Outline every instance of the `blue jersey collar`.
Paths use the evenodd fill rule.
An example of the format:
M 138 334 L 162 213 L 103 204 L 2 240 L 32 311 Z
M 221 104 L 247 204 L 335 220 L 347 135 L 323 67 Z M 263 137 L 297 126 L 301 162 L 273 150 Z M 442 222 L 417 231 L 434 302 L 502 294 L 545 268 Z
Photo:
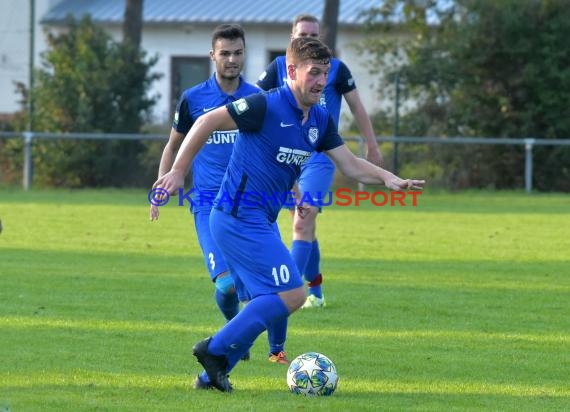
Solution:
M 214 88 L 219 91 L 220 94 L 224 96 L 229 96 L 233 98 L 235 93 L 237 95 L 242 86 L 244 82 L 244 80 L 241 74 L 240 73 L 239 80 L 239 85 L 234 94 L 230 95 L 223 91 L 219 85 L 216 79 L 216 72 L 214 72 L 210 78 L 208 80 L 209 86 Z

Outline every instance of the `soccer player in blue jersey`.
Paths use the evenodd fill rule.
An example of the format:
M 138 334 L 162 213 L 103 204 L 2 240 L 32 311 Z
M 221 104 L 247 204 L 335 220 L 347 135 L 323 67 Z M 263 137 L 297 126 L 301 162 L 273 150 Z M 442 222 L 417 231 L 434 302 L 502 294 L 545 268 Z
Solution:
M 323 153 L 315 153 L 303 167 L 297 185 L 300 197 L 305 193 L 309 193 L 314 202 L 301 208 L 292 209 L 293 219 L 293 240 L 291 246 L 291 254 L 308 283 L 308 297 L 302 308 L 325 307 L 325 301 L 321 287 L 323 279 L 320 268 L 320 249 L 316 234 L 316 221 L 321 208 L 315 205 L 322 204 L 321 199 L 330 189 L 334 178 L 335 168 L 331 160 Z M 338 126 L 342 99 L 344 97 L 353 115 L 359 130 L 367 144 L 367 160 L 377 165 L 382 166 L 382 159 L 368 115 L 360 97 L 350 70 L 340 59 L 332 58 L 328 79 L 319 103 L 327 109 Z M 287 70 L 285 56 L 280 56 L 273 60 L 256 84 L 265 91 L 283 85 L 287 79 Z M 319 38 L 319 21 L 314 15 L 302 14 L 294 19 L 292 28 L 291 39 L 302 37 Z
M 242 281 L 251 297 L 249 303 L 214 335 L 196 344 L 192 352 L 206 371 L 213 386 L 221 391 L 229 392 L 233 390 L 228 374 L 261 333 L 273 324 L 282 320 L 301 307 L 306 300 L 306 293 L 300 273 L 285 244 L 272 228 L 282 206 L 272 194 L 288 193 L 313 152 L 326 152 L 345 175 L 367 184 L 384 184 L 391 190 L 422 189 L 424 180 L 405 180 L 363 159 L 358 158 L 344 145 L 332 116 L 318 104 L 325 86 L 330 68 L 331 51 L 318 39 L 298 38 L 291 41 L 286 53 L 288 76 L 287 84 L 270 92 L 254 94 L 212 111 L 197 119 L 181 145 L 171 170 L 158 179 L 153 186 L 174 193 L 183 185 L 186 172 L 213 131 L 240 129 L 219 193 L 210 216 L 210 229 L 233 274 Z
M 212 35 L 212 48 L 210 56 L 216 67 L 215 73 L 206 81 L 184 91 L 179 101 L 169 139 L 163 151 L 159 168 L 159 177 L 165 174 L 172 166 L 176 153 L 189 130 L 199 117 L 218 107 L 235 101 L 243 97 L 260 91 L 255 85 L 245 82 L 241 75 L 245 59 L 245 35 L 241 26 L 234 24 L 224 24 L 215 28 Z M 215 287 L 215 301 L 226 320 L 230 320 L 239 312 L 239 301 L 248 301 L 247 292 L 242 288 L 236 288 L 228 266 L 209 229 L 209 217 L 213 201 L 219 190 L 234 144 L 238 130 L 213 131 L 209 137 L 204 148 L 196 158 L 192 165 L 192 173 L 194 189 L 191 208 L 194 218 L 197 237 L 203 253 L 205 263 Z M 270 346 L 269 360 L 276 363 L 289 364 L 284 349 L 287 326 L 286 322 L 272 326 L 268 335 Z M 207 375 L 204 371 L 193 384 L 198 388 L 205 388 L 209 386 Z M 159 216 L 158 207 L 151 205 L 150 220 L 157 220 Z

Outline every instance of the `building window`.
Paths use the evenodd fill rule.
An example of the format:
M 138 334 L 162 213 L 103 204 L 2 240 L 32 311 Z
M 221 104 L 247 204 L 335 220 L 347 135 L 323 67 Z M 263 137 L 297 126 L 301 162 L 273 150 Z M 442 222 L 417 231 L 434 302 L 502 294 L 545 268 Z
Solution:
M 200 83 L 210 78 L 211 62 L 209 57 L 171 57 L 171 84 L 170 88 L 171 94 L 170 115 L 170 119 L 172 119 L 179 99 L 183 91 Z
M 286 50 L 269 50 L 268 53 L 269 62 L 272 62 L 275 58 L 279 56 L 283 56 L 286 54 Z

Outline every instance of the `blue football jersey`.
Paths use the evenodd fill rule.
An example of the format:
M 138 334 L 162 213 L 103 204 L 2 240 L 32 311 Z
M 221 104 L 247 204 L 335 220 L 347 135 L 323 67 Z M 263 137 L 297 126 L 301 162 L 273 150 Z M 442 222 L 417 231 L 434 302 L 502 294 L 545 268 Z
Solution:
M 336 58 L 331 58 L 331 66 L 325 87 L 320 101 L 320 105 L 326 108 L 332 116 L 338 127 L 343 94 L 355 90 L 356 86 L 349 68 L 342 61 Z M 265 72 L 260 77 L 256 84 L 261 88 L 267 90 L 281 86 L 286 83 L 287 77 L 286 59 L 285 56 L 279 56 L 270 64 Z M 315 153 L 310 160 L 310 164 L 314 164 L 317 168 L 323 163 L 331 167 L 334 167 L 330 159 L 323 154 Z
M 192 166 L 193 185 L 194 191 L 192 195 L 193 200 L 192 211 L 208 210 L 212 207 L 213 201 L 219 189 L 229 161 L 238 132 L 236 129 L 232 131 L 214 131 L 194 160 Z M 259 89 L 255 85 L 245 82 L 240 76 L 240 85 L 234 94 L 228 95 L 219 87 L 214 73 L 208 80 L 184 91 L 177 106 L 173 127 L 178 132 L 186 135 L 198 117 L 216 108 L 227 104 L 254 93 L 258 93 Z
M 342 61 L 336 58 L 331 58 L 331 66 L 326 85 L 321 98 L 320 105 L 326 108 L 331 114 L 337 125 L 339 121 L 342 98 L 344 94 L 353 90 L 356 88 L 355 82 L 349 69 Z M 269 90 L 276 87 L 279 87 L 286 83 L 287 75 L 286 61 L 285 56 L 279 56 L 269 65 L 266 71 L 262 74 L 256 84 L 264 90 Z
M 327 110 L 317 105 L 311 108 L 306 122 L 302 125 L 303 113 L 298 107 L 291 89 L 286 85 L 268 92 L 257 94 L 234 102 L 225 106 L 238 126 L 239 132 L 220 191 L 215 202 L 215 207 L 238 217 L 264 216 L 270 222 L 274 222 L 283 204 L 290 199 L 290 191 L 303 166 L 315 151 L 319 152 L 332 149 L 344 144 L 338 133 L 336 124 Z

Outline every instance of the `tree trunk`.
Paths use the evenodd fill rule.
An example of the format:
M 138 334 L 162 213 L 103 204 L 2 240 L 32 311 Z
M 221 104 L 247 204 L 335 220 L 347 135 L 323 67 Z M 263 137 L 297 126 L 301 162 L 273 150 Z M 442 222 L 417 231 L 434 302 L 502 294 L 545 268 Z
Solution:
M 143 0 L 126 0 L 126 4 L 125 9 L 123 25 L 123 42 L 133 45 L 137 49 L 139 49 L 142 35 L 143 13 Z
M 336 47 L 337 27 L 339 10 L 339 6 L 340 0 L 324 0 L 325 4 L 324 5 L 323 15 L 321 21 L 321 38 L 326 45 L 330 48 L 332 52 L 336 55 Z

